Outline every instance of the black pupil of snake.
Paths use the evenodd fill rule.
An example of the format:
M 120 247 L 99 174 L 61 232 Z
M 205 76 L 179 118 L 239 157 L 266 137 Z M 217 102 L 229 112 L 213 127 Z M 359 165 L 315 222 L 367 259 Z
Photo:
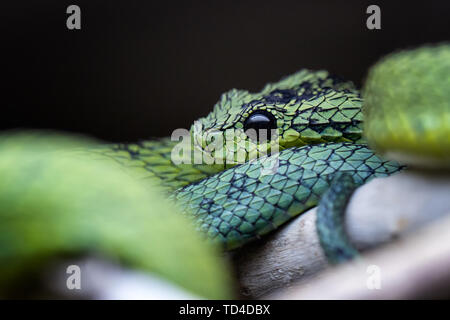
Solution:
M 246 120 L 244 124 L 244 130 L 246 134 L 250 139 L 254 141 L 265 142 L 267 138 L 270 139 L 272 138 L 272 131 L 270 130 L 276 129 L 276 120 L 274 116 L 270 113 L 265 111 L 256 111 L 250 115 Z

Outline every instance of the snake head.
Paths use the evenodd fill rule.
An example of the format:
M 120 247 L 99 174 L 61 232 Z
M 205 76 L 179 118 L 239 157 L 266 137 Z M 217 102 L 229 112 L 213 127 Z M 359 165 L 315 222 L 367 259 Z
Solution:
M 312 71 L 304 69 L 275 83 L 269 83 L 258 93 L 253 93 L 243 90 L 233 89 L 223 94 L 211 113 L 195 122 L 191 129 L 191 133 L 194 143 L 194 148 L 207 156 L 226 163 L 241 163 L 271 152 L 277 152 L 290 147 L 318 143 L 329 142 L 358 141 L 361 137 L 361 123 L 362 119 L 361 106 L 362 102 L 359 93 L 351 82 L 344 81 L 324 71 Z

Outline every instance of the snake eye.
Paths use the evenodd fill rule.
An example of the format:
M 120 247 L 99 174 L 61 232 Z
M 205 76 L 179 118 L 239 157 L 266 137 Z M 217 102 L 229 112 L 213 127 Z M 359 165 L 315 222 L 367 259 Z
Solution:
M 276 120 L 274 116 L 269 112 L 260 110 L 262 111 L 256 111 L 247 118 L 244 123 L 244 130 L 247 136 L 254 141 L 260 141 L 260 135 L 267 140 L 267 137 L 271 138 L 271 129 L 276 129 Z M 264 142 L 263 140 L 259 142 Z

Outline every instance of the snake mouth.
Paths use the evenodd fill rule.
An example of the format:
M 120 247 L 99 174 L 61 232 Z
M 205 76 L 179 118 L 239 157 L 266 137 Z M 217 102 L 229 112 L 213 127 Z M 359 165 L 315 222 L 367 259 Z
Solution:
M 233 148 L 229 148 L 229 143 L 225 140 L 226 136 L 224 132 L 213 128 L 214 129 L 198 130 L 203 128 L 201 127 L 193 127 L 195 128 L 192 134 L 194 152 L 197 153 L 197 157 L 201 156 L 204 162 L 211 164 L 211 163 L 222 164 L 236 164 L 236 162 L 231 160 L 235 158 L 237 152 Z M 244 158 L 242 162 L 246 161 Z
M 230 128 L 222 131 L 214 128 L 204 129 L 203 123 L 195 123 L 191 129 L 191 138 L 193 142 L 193 147 L 197 157 L 201 156 L 205 163 L 227 164 L 232 165 L 241 164 L 253 159 L 262 157 L 271 154 L 278 153 L 280 149 L 278 137 L 278 133 L 271 133 L 271 137 L 277 137 L 274 139 L 259 141 L 254 141 L 243 129 L 237 128 Z

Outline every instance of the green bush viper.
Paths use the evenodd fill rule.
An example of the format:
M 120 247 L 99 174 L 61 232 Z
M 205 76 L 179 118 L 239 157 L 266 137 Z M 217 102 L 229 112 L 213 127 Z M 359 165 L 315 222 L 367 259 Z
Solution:
M 334 210 L 341 210 L 349 196 L 338 186 L 343 184 L 360 185 L 372 177 L 391 175 L 402 167 L 397 162 L 379 157 L 385 156 L 409 165 L 448 166 L 450 151 L 450 47 L 445 44 L 400 52 L 387 57 L 370 70 L 363 92 L 365 104 L 352 83 L 332 76 L 328 72 L 302 70 L 276 83 L 267 84 L 258 94 L 234 89 L 222 95 L 210 114 L 198 120 L 191 128 L 189 147 L 215 159 L 233 159 L 237 149 L 256 150 L 254 154 L 245 154 L 245 163 L 188 164 L 173 164 L 172 151 L 180 142 L 167 138 L 144 141 L 134 144 L 93 145 L 82 143 L 82 151 L 73 156 L 63 156 L 54 150 L 60 148 L 69 149 L 78 144 L 78 140 L 38 135 L 3 135 L 0 145 L 0 220 L 0 260 L 9 262 L 0 268 L 0 285 L 8 282 L 18 270 L 24 270 L 56 252 L 80 252 L 84 250 L 114 253 L 127 263 L 165 276 L 201 295 L 209 297 L 225 297 L 229 295 L 226 277 L 214 253 L 205 254 L 207 261 L 196 263 L 208 249 L 188 229 L 181 215 L 170 213 L 181 211 L 193 221 L 195 226 L 213 240 L 230 249 L 236 248 L 275 229 L 293 217 L 318 204 L 323 194 L 329 190 L 321 204 L 322 218 Z M 262 174 L 270 157 L 262 155 L 263 150 L 273 150 L 275 138 L 259 143 L 244 133 L 249 129 L 277 129 L 278 135 L 277 166 L 268 174 Z M 212 132 L 224 141 L 221 150 L 210 151 L 211 140 L 205 137 L 204 132 Z M 318 229 L 324 238 L 340 240 L 327 233 L 334 226 L 332 218 Z M 201 274 L 211 285 L 199 284 L 199 277 L 188 278 L 193 274 Z M 169 196 L 170 201 L 166 201 L 156 188 L 162 188 Z M 230 143 L 226 133 L 230 130 L 237 132 Z M 180 243 L 189 248 L 183 255 Z M 145 212 L 153 206 L 152 214 Z M 368 148 L 366 141 L 377 153 Z

